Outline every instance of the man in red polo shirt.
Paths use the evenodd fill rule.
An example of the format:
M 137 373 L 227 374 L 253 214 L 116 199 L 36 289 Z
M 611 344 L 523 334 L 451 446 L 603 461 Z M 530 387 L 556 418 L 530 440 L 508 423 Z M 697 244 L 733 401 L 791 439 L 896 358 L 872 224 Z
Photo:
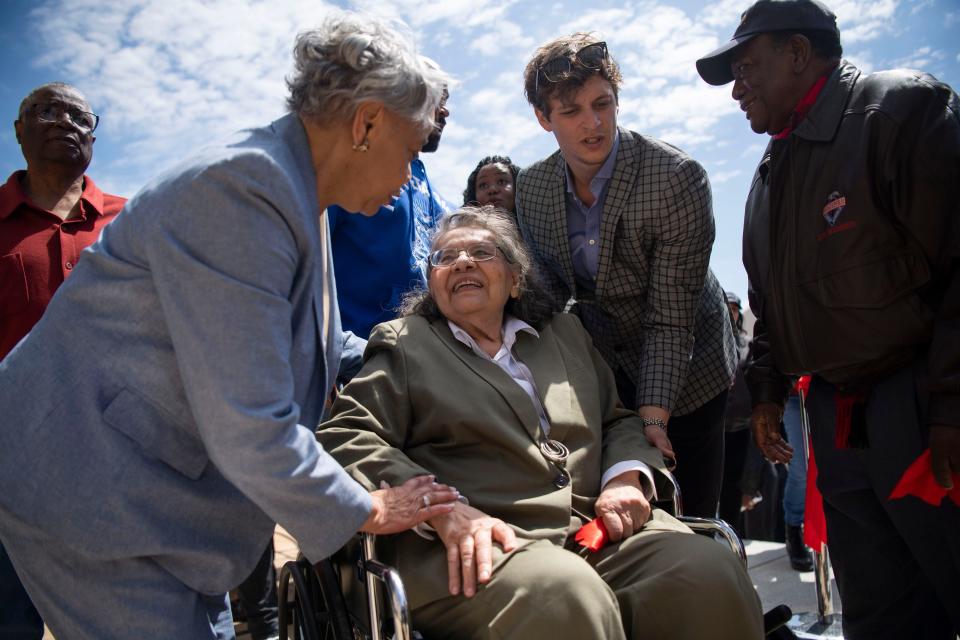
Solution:
M 102 192 L 84 172 L 91 161 L 95 130 L 99 120 L 79 90 L 64 83 L 49 83 L 36 88 L 22 101 L 14 128 L 27 166 L 26 170 L 15 171 L 0 189 L 0 359 L 6 356 L 40 318 L 52 296 L 79 260 L 81 251 L 97 239 L 101 229 L 118 214 L 126 199 Z M 43 625 L 22 587 L 5 552 L 0 545 L 0 637 L 39 638 L 43 636 Z
M 95 130 L 98 119 L 81 93 L 71 86 L 61 83 L 50 83 L 33 90 L 22 102 L 14 125 L 17 139 L 27 164 L 27 170 L 15 171 L 0 189 L 0 358 L 4 357 L 39 319 L 53 294 L 76 264 L 82 250 L 96 240 L 102 228 L 121 210 L 126 199 L 103 193 L 84 172 L 91 161 Z

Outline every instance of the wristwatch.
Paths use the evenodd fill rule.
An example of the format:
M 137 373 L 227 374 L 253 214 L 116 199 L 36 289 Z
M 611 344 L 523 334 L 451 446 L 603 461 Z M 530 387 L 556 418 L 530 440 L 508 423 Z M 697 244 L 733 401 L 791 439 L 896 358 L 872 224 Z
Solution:
M 665 431 L 667 427 L 665 421 L 658 417 L 651 417 L 639 416 L 643 424 L 644 428 L 651 426 L 656 426 L 660 428 Z

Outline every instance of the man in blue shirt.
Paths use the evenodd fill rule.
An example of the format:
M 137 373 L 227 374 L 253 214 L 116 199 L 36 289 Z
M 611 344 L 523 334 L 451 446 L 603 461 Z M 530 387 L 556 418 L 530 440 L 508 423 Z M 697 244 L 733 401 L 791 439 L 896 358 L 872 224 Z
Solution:
M 410 164 L 411 176 L 392 205 L 383 207 L 372 217 L 352 215 L 336 206 L 327 209 L 330 228 L 341 321 L 343 328 L 365 338 L 376 324 L 396 318 L 396 307 L 407 292 L 426 283 L 426 261 L 429 250 L 430 235 L 440 217 L 455 207 L 436 192 L 430 183 L 422 160 L 418 156 Z M 421 150 L 426 154 L 437 150 L 449 112 L 446 105 L 448 94 L 446 90 L 436 114 L 436 127 Z

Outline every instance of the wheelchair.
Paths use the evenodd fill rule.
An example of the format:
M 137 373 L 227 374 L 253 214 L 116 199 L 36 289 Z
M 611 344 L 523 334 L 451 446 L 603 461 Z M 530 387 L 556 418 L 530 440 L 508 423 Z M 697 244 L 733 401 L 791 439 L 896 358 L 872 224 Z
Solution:
M 376 559 L 376 538 L 370 534 L 360 534 L 332 557 L 314 565 L 302 557 L 283 565 L 279 577 L 279 614 L 280 640 L 292 640 L 424 640 L 420 634 L 411 628 L 409 608 L 403 583 L 397 571 Z M 739 557 L 746 568 L 747 558 L 743 543 L 733 528 L 723 520 L 683 516 L 680 490 L 675 478 L 671 477 L 675 486 L 672 500 L 663 506 L 696 533 L 714 538 Z M 764 630 L 768 638 L 796 638 L 785 626 L 793 614 L 787 606 L 778 605 L 764 615 Z

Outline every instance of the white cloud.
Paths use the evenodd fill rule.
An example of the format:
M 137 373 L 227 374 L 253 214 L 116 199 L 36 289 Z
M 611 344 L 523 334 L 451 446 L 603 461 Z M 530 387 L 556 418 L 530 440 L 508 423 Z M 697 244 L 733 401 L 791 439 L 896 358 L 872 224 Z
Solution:
M 715 185 L 724 183 L 741 176 L 743 173 L 740 169 L 734 170 L 720 171 L 709 174 L 710 182 Z
M 766 143 L 756 143 L 748 146 L 743 149 L 741 156 L 752 159 L 760 157 L 766 147 Z
M 728 29 L 731 37 L 737 25 L 743 12 L 753 3 L 749 0 L 720 0 L 709 5 L 702 13 L 698 21 L 709 27 Z
M 118 0 L 106 7 L 97 0 L 64 0 L 35 9 L 32 17 L 41 37 L 53 46 L 41 64 L 62 66 L 104 117 L 101 135 L 123 141 L 123 162 L 98 167 L 102 171 L 118 171 L 145 176 L 157 172 L 199 144 L 243 127 L 261 124 L 282 113 L 293 36 L 303 28 L 319 22 L 330 6 L 310 0 L 278 3 L 213 0 L 202 4 L 187 0 Z M 520 28 L 518 19 L 544 17 L 544 7 L 529 7 L 511 0 L 448 0 L 425 9 L 421 0 L 355 0 L 353 7 L 410 24 L 420 43 L 447 67 L 449 62 L 438 53 L 457 47 L 464 78 L 454 90 L 453 111 L 442 148 L 429 164 L 445 166 L 437 171 L 439 181 L 461 182 L 454 174 L 487 153 L 518 154 L 528 162 L 549 152 L 552 140 L 542 133 L 522 95 L 522 69 L 529 52 L 544 38 L 589 27 L 604 34 L 627 77 L 622 96 L 622 124 L 691 145 L 711 140 L 718 119 L 736 108 L 725 91 L 706 87 L 695 74 L 694 60 L 721 42 L 710 25 L 736 22 L 744 0 L 724 0 L 694 18 L 678 8 L 658 2 L 628 3 L 619 7 L 588 10 L 558 27 L 548 23 Z M 497 70 L 492 78 L 485 64 L 488 59 Z M 464 148 L 459 155 L 452 152 L 453 143 Z M 503 55 L 504 50 L 527 52 Z
M 95 0 L 76 0 L 38 7 L 32 15 L 41 39 L 49 43 L 47 56 L 39 64 L 62 66 L 74 83 L 86 92 L 103 117 L 102 134 L 124 141 L 125 169 L 141 167 L 149 176 L 177 159 L 188 149 L 239 128 L 269 121 L 283 112 L 284 78 L 291 66 L 290 49 L 296 32 L 319 22 L 328 9 L 324 4 L 305 0 L 277 4 L 261 2 L 241 3 L 229 0 L 215 0 L 202 4 L 184 0 L 161 2 L 126 0 L 106 5 Z
M 870 41 L 892 31 L 897 25 L 894 19 L 899 0 L 839 0 L 836 4 L 831 3 L 831 7 L 837 16 L 842 41 L 844 45 Z
M 663 91 L 624 97 L 621 101 L 620 116 L 624 125 L 665 139 L 674 144 L 685 146 L 708 143 L 716 137 L 716 129 L 721 118 L 738 110 L 736 103 L 730 98 L 729 87 L 711 87 L 698 80 L 683 84 L 671 84 Z
M 909 55 L 905 57 L 897 59 L 892 62 L 892 66 L 898 68 L 907 68 L 927 71 L 936 60 L 936 62 L 943 61 L 947 55 L 943 50 L 934 50 L 929 46 L 925 46 L 916 50 Z
M 665 78 L 692 79 L 696 77 L 694 61 L 720 44 L 714 32 L 703 24 L 696 23 L 682 10 L 672 6 L 657 3 L 627 4 L 618 8 L 591 11 L 557 28 L 559 33 L 568 33 L 589 27 L 608 42 L 612 56 L 620 63 L 629 82 L 661 81 Z
M 872 73 L 875 69 L 877 65 L 874 61 L 874 56 L 872 52 L 867 50 L 861 50 L 855 53 L 844 51 L 844 58 L 849 62 L 857 67 L 865 73 Z
M 501 45 L 499 35 L 492 33 L 488 33 L 473 39 L 469 46 L 470 50 L 474 51 L 483 55 L 492 56 L 497 53 Z
M 467 40 L 463 35 L 482 29 L 482 33 L 469 39 L 469 49 L 485 55 L 492 55 L 505 48 L 524 48 L 532 46 L 532 40 L 527 37 L 519 26 L 504 17 L 518 0 L 446 0 L 427 5 L 421 0 L 357 0 L 353 3 L 355 8 L 381 16 L 403 20 L 423 36 L 428 29 L 431 33 L 431 42 L 435 28 L 460 31 L 459 36 L 444 30 L 438 44 L 453 44 Z
M 498 117 L 505 112 L 530 112 L 530 117 L 533 117 L 532 112 L 523 98 L 521 81 L 515 77 L 511 82 L 501 82 L 487 86 L 465 96 L 467 103 L 465 107 L 472 119 L 487 120 Z
M 596 31 L 603 34 L 612 34 L 624 23 L 632 17 L 632 10 L 628 2 L 624 8 L 599 9 L 586 12 L 577 16 L 564 24 L 560 24 L 555 30 L 557 34 L 565 34 L 587 30 Z
M 502 53 L 505 48 L 526 49 L 534 46 L 534 40 L 528 36 L 524 35 L 523 31 L 516 23 L 505 21 L 497 24 L 495 30 L 487 31 L 470 39 L 469 50 L 488 56 L 495 56 Z
M 464 27 L 471 27 L 492 23 L 501 20 L 510 7 L 515 4 L 517 0 L 447 0 L 426 4 L 421 0 L 358 0 L 353 3 L 358 10 L 367 11 L 376 15 L 402 19 L 413 27 L 418 28 L 439 23 L 459 24 Z
M 32 12 L 32 22 L 49 52 L 37 65 L 62 68 L 73 83 L 82 89 L 103 118 L 100 135 L 122 141 L 124 161 L 97 167 L 101 171 L 140 175 L 142 180 L 159 171 L 203 143 L 240 128 L 262 124 L 283 113 L 286 93 L 284 78 L 291 70 L 291 47 L 296 33 L 320 22 L 331 6 L 314 0 L 296 0 L 277 3 L 258 0 L 211 0 L 200 4 L 191 0 L 120 0 L 107 4 L 94 0 L 61 0 L 40 6 Z M 502 54 L 504 49 L 531 50 L 537 42 L 508 16 L 515 4 L 513 0 L 446 0 L 425 10 L 421 0 L 356 0 L 353 7 L 391 19 L 407 21 L 421 46 L 447 65 L 436 52 L 452 46 L 489 57 Z M 511 110 L 525 109 L 519 70 L 511 74 L 503 73 L 495 86 L 475 63 L 476 81 L 462 95 L 463 117 L 482 115 L 515 125 L 519 117 L 506 117 Z M 503 134 L 504 140 L 529 137 L 529 127 L 525 125 Z M 489 104 L 483 106 L 484 92 L 489 90 Z M 456 136 L 455 125 L 447 135 Z
M 655 137 L 663 141 L 682 149 L 687 150 L 698 144 L 712 141 L 712 136 L 705 139 L 701 136 L 696 135 L 684 128 L 666 128 L 657 131 Z M 628 128 L 636 128 L 626 123 L 625 123 Z

